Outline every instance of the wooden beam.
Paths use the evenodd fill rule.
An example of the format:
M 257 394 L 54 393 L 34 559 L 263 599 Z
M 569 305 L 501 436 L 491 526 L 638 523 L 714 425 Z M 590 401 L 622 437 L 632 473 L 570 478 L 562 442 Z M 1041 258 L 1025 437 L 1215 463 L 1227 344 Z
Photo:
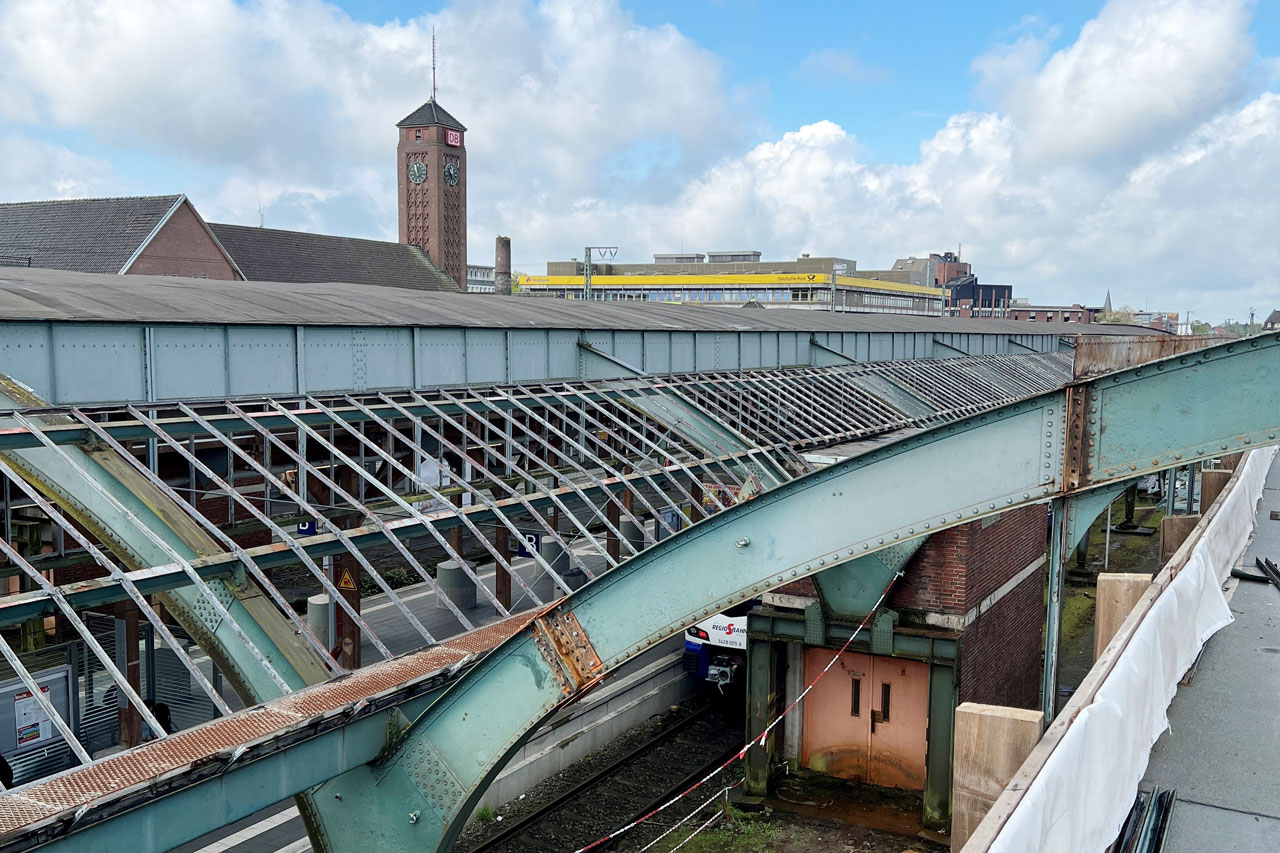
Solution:
M 1162 566 L 1168 562 L 1201 520 L 1201 515 L 1170 515 L 1162 518 L 1160 528 L 1160 562 Z
M 1233 471 L 1225 470 L 1201 470 L 1201 483 L 1200 506 L 1202 514 L 1210 507 L 1223 490 Z

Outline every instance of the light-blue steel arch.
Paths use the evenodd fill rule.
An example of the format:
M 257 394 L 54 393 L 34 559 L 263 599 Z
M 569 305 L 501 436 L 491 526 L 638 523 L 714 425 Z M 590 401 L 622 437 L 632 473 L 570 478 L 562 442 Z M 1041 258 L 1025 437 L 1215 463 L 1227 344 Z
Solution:
M 606 671 L 707 614 L 780 585 L 899 542 L 988 515 L 1240 449 L 1276 443 L 1280 427 L 1280 335 L 1229 343 L 1101 377 L 1077 388 L 1036 397 L 890 444 L 799 479 L 707 520 L 637 556 L 552 607 L 542 618 L 572 614 Z M 538 647 L 536 626 L 501 645 L 417 719 L 381 760 L 341 775 L 314 790 L 327 849 L 352 851 L 373 843 L 384 849 L 448 850 L 489 783 L 540 722 L 594 681 L 580 677 L 563 690 L 564 667 Z M 1083 471 L 1068 489 L 1065 471 L 1074 463 Z M 1077 427 L 1066 436 L 1069 398 Z M 1081 456 L 1073 463 L 1067 452 L 1068 439 Z

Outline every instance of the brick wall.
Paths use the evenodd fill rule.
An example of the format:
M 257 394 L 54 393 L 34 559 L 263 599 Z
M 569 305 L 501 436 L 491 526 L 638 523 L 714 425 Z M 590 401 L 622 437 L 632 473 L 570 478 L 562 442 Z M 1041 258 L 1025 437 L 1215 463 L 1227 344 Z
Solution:
M 128 270 L 129 274 L 170 275 L 204 277 L 211 279 L 230 280 L 239 278 L 190 204 L 186 202 L 180 207 L 155 236 Z
M 1047 530 L 1047 506 L 1032 506 L 1006 512 L 990 520 L 974 522 L 933 535 L 909 563 L 905 575 L 892 594 L 889 607 L 903 611 L 906 619 L 923 612 L 959 617 L 967 613 L 1029 565 L 1044 556 Z M 1029 708 L 1038 708 L 1042 645 L 1044 571 L 1035 571 L 961 631 L 959 689 L 961 700 Z
M 893 589 L 888 606 L 893 609 L 923 611 L 946 614 L 963 614 L 965 607 L 966 567 L 970 561 L 972 530 L 978 523 L 972 523 L 946 530 L 931 536 L 909 562 L 904 576 Z
M 1046 549 L 1048 512 L 1047 504 L 1016 509 L 999 515 L 994 523 L 984 526 L 982 521 L 969 524 L 971 549 L 968 559 L 964 601 L 964 611 L 970 610 L 1028 565 L 1043 555 Z
M 1034 572 L 964 630 L 961 641 L 961 657 L 959 695 L 961 702 L 974 702 L 1032 709 L 1039 708 L 1042 655 L 1042 630 L 1044 615 L 1043 572 Z

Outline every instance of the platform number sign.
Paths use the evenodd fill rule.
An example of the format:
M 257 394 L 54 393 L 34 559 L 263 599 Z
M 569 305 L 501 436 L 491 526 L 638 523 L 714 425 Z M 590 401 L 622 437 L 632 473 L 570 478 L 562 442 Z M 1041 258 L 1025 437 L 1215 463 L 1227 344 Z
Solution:
M 456 130 L 446 130 L 446 142 L 449 146 L 460 147 L 462 143 L 461 138 L 461 132 Z
M 533 558 L 535 554 L 540 553 L 542 542 L 542 534 L 534 531 L 521 530 L 517 543 L 518 556 L 526 558 Z

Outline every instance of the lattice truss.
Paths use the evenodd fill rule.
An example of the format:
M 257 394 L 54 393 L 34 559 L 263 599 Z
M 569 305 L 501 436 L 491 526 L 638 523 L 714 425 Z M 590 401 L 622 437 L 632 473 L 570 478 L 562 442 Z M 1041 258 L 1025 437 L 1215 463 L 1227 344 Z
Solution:
M 156 593 L 185 586 L 251 652 L 262 673 L 284 693 L 292 691 L 210 581 L 234 576 L 259 588 L 334 677 L 345 672 L 339 657 L 311 631 L 302 606 L 308 596 L 327 592 L 373 654 L 388 658 L 544 605 L 691 523 L 812 469 L 803 451 L 942 422 L 1060 387 L 1071 379 L 1071 354 L 1035 354 L 652 377 L 621 380 L 276 399 L 181 401 L 135 406 L 0 411 L 0 457 L 5 535 L 0 541 L 0 566 L 21 580 L 22 590 L 0 599 L 0 627 L 55 621 L 63 637 L 78 636 L 157 738 L 168 734 L 85 622 L 85 610 L 128 598 L 221 715 L 238 704 L 213 686 L 208 661 L 198 661 L 153 600 Z M 128 472 L 169 501 L 177 523 L 195 526 L 217 544 L 217 552 L 191 559 L 154 532 L 147 535 L 169 562 L 139 566 L 112 535 L 112 519 L 130 512 L 94 467 Z M 92 759 L 15 651 L 8 631 L 0 650 L 81 764 Z M 344 569 L 363 579 L 408 642 L 385 637 L 337 585 Z M 470 607 L 439 582 L 437 564 L 452 560 L 475 588 L 479 602 Z M 430 630 L 409 603 L 430 594 L 453 616 L 444 629 Z M 64 487 L 72 474 L 95 508 Z M 518 548 L 532 536 L 541 539 L 542 548 Z

